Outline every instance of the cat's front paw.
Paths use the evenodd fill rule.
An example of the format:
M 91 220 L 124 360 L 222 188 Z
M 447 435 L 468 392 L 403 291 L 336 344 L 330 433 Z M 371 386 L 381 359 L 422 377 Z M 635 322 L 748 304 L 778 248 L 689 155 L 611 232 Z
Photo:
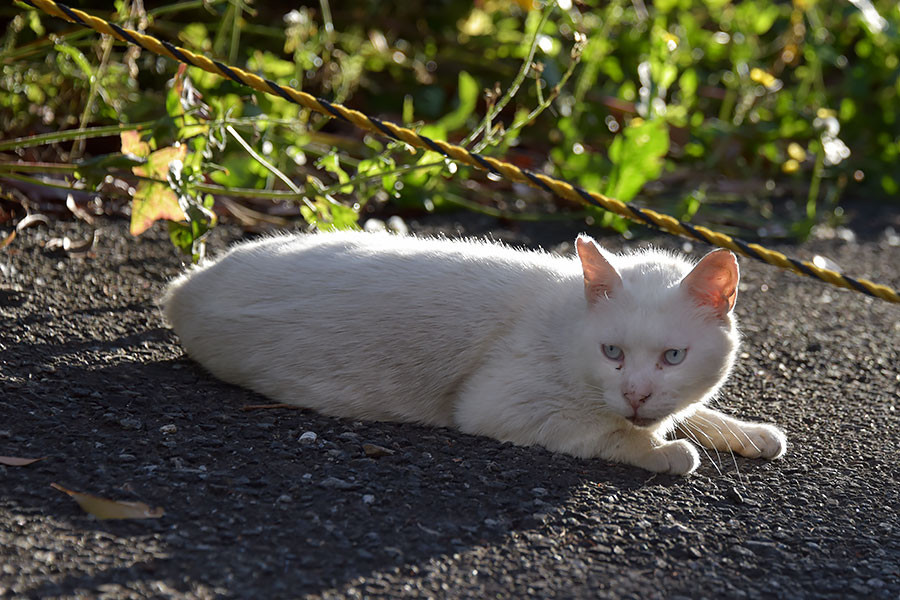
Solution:
M 781 457 L 785 452 L 787 444 L 784 432 L 776 426 L 768 424 L 746 424 L 741 425 L 741 430 L 738 436 L 740 443 L 734 450 L 743 457 L 774 459 Z
M 700 460 L 698 452 L 692 444 L 684 440 L 679 440 L 665 443 L 652 449 L 645 457 L 638 466 L 654 472 L 684 475 L 691 473 L 699 466 Z

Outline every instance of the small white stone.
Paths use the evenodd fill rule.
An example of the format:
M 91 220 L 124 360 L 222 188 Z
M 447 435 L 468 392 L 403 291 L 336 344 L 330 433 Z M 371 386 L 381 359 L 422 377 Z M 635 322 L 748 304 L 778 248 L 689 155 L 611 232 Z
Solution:
M 177 426 L 173 424 L 168 424 L 159 428 L 160 433 L 168 435 L 173 434 L 177 432 Z
M 375 218 L 369 218 L 363 225 L 364 231 L 369 232 L 383 232 L 387 230 L 385 222 L 379 219 Z
M 401 235 L 409 235 L 409 229 L 407 225 L 401 217 L 395 215 L 389 218 L 386 224 L 388 230 L 396 234 Z
M 317 434 L 311 431 L 307 431 L 299 437 L 298 441 L 303 444 L 311 444 L 317 440 Z
M 375 501 L 375 496 L 371 494 L 366 494 L 362 496 L 362 502 L 365 504 L 370 505 L 374 503 Z

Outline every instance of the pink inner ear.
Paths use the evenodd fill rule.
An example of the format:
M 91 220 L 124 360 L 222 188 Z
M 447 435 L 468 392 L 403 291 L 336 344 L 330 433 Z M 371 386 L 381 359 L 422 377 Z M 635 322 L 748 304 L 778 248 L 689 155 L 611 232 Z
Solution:
M 727 250 L 721 249 L 708 253 L 683 280 L 681 284 L 700 304 L 713 307 L 720 316 L 724 316 L 732 310 L 736 301 L 739 278 L 739 270 L 735 256 Z
M 622 284 L 621 278 L 615 269 L 601 253 L 592 239 L 583 235 L 577 238 L 576 243 L 577 254 L 581 262 L 584 276 L 585 296 L 588 302 L 592 304 L 601 299 L 611 296 Z

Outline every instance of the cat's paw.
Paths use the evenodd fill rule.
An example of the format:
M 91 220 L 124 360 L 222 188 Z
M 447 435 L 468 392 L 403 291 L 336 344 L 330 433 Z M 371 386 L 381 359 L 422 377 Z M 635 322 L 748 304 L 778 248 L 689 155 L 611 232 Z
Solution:
M 787 444 L 784 432 L 776 426 L 768 424 L 753 424 L 743 423 L 740 428 L 740 432 L 737 437 L 741 443 L 735 447 L 734 451 L 744 457 L 774 459 L 781 457 L 785 452 Z
M 699 466 L 700 460 L 698 452 L 692 444 L 684 440 L 678 440 L 665 443 L 652 449 L 645 457 L 639 466 L 653 472 L 666 473 L 684 475 L 691 473 Z

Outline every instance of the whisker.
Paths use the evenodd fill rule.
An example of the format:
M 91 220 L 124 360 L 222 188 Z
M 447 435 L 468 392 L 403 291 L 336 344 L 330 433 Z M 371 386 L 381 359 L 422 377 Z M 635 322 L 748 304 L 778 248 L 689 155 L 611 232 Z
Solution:
M 740 443 L 742 448 L 745 448 L 745 445 L 741 439 L 737 436 L 735 432 L 724 419 L 719 419 L 714 421 L 699 414 L 696 414 L 691 417 L 701 420 L 706 423 L 724 437 L 724 432 L 721 428 L 720 425 L 724 426 L 732 436 L 736 442 Z
M 702 450 L 704 454 L 714 467 L 720 476 L 723 474 L 718 463 L 722 462 L 721 461 L 718 451 L 714 448 L 712 448 L 715 452 L 717 456 L 717 461 L 714 461 L 704 445 L 699 440 L 687 427 L 685 424 L 679 424 L 675 427 L 681 431 Z M 698 430 L 698 432 L 708 438 L 705 433 Z
M 727 419 L 721 419 L 721 422 L 741 445 L 742 449 L 746 449 L 746 445 L 741 439 L 738 433 L 742 434 L 744 438 L 757 452 L 761 453 L 761 449 L 754 443 L 747 433 L 743 431 L 740 427 L 737 428 L 737 432 L 730 426 Z
M 691 433 L 702 435 L 705 439 L 709 441 L 709 446 L 716 454 L 718 462 L 721 464 L 721 456 L 713 438 L 706 432 L 703 429 L 692 424 L 688 421 L 679 424 L 679 426 L 691 428 Z M 698 438 L 692 438 L 694 439 L 699 442 Z M 682 429 L 682 430 L 686 432 L 688 430 Z
M 728 444 L 726 439 L 724 433 L 717 423 L 699 414 L 695 414 L 690 418 L 695 418 L 706 423 L 711 428 L 720 436 L 729 448 L 729 453 L 735 468 L 739 483 L 742 483 L 739 465 L 736 459 L 735 453 L 731 448 L 731 444 Z M 733 437 L 734 433 L 725 421 L 719 419 L 719 422 L 726 427 Z M 742 448 L 744 447 L 743 442 L 735 436 L 735 441 L 741 444 Z M 699 425 L 697 429 L 702 429 Z

